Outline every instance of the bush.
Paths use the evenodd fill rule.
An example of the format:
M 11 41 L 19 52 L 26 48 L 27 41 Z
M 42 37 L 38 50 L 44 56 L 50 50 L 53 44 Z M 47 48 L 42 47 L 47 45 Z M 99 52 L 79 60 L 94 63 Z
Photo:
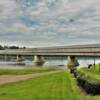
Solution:
M 86 74 L 80 73 L 82 72 L 75 71 L 74 74 L 75 79 L 76 77 L 77 83 L 77 84 L 85 90 L 88 94 L 95 95 L 100 94 L 100 80 L 95 79 L 85 75 Z

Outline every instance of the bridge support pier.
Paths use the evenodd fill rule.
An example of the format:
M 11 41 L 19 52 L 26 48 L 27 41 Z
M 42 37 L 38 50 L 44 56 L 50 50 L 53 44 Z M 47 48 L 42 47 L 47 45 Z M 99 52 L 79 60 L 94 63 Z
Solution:
M 35 55 L 37 56 L 34 56 L 34 61 L 33 61 L 36 67 L 37 66 L 42 66 L 44 63 L 44 57 L 39 55 Z
M 7 55 L 4 55 L 4 61 L 7 61 L 8 58 Z
M 79 66 L 78 60 L 77 60 L 75 56 L 68 56 L 67 62 L 67 66 L 70 70 L 70 71 L 72 74 L 75 69 L 76 71 L 76 67 Z
M 16 61 L 18 62 L 22 62 L 22 57 L 19 55 L 16 56 Z

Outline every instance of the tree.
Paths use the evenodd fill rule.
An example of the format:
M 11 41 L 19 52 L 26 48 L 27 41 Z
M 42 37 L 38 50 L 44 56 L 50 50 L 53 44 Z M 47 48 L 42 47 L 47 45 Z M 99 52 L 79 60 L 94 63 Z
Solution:
M 3 46 L 0 45 L 0 50 L 3 50 L 4 49 Z
M 10 46 L 9 49 L 19 49 L 19 47 L 15 46 Z

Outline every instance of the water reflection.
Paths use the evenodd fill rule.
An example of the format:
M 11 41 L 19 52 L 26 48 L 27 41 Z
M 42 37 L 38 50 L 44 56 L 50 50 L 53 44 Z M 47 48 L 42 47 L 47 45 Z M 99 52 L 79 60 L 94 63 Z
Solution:
M 12 66 L 17 67 L 23 67 L 28 66 L 29 67 L 34 66 L 34 65 L 33 61 L 29 60 L 27 60 L 23 61 L 20 65 L 18 62 L 13 62 L 7 61 L 9 62 L 5 61 L 7 62 L 3 61 L 0 61 L 0 67 L 14 67 Z M 45 62 L 44 66 L 62 66 L 60 67 L 64 66 L 67 66 L 67 58 L 65 59 L 46 59 Z M 90 64 L 93 64 L 94 62 L 94 58 L 92 57 L 77 57 L 79 63 L 81 67 L 86 67 Z M 95 63 L 97 64 L 100 63 L 100 57 L 96 57 L 95 61 L 96 59 Z

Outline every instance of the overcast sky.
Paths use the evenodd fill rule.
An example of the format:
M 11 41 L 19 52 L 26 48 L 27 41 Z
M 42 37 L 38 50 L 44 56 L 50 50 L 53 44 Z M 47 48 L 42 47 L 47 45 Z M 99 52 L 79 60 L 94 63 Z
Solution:
M 0 0 L 0 44 L 5 45 L 15 45 L 31 47 L 35 47 L 44 46 L 42 47 L 49 46 L 62 46 L 67 45 L 86 44 L 99 44 L 100 42 L 100 0 Z

